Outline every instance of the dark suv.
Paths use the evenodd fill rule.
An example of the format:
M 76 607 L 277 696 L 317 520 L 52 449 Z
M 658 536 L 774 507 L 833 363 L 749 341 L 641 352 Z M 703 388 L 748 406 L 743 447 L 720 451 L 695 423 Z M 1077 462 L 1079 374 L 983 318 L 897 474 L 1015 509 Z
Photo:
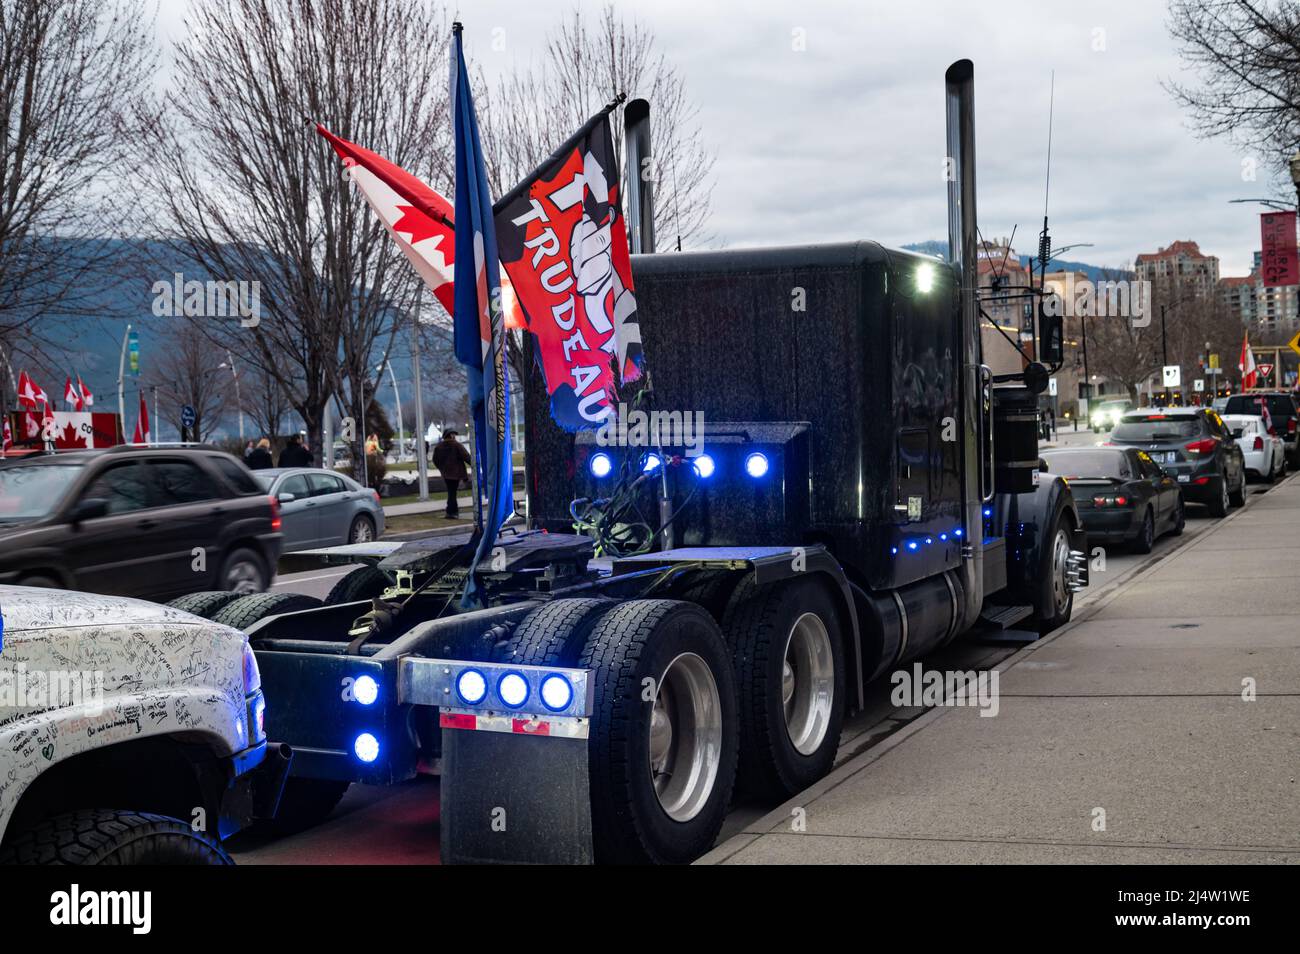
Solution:
M 1174 407 L 1136 410 L 1126 413 L 1111 434 L 1110 444 L 1140 447 L 1165 471 L 1174 477 L 1188 502 L 1207 504 L 1214 516 L 1225 516 L 1230 506 L 1244 506 L 1246 490 L 1246 474 L 1243 453 L 1219 414 L 1210 408 L 1184 408 Z
M 198 590 L 224 589 L 247 593 L 264 591 L 273 575 L 281 545 L 279 505 L 262 491 L 245 466 L 233 457 L 213 449 L 191 448 L 176 449 L 123 447 L 106 450 L 51 454 L 0 464 L 0 583 L 58 587 L 163 601 Z
M 1222 413 L 1229 415 L 1241 415 L 1262 416 L 1266 406 L 1271 420 L 1273 433 L 1284 441 L 1288 465 L 1300 470 L 1300 419 L 1295 398 L 1289 393 L 1281 391 L 1252 391 L 1228 397 Z

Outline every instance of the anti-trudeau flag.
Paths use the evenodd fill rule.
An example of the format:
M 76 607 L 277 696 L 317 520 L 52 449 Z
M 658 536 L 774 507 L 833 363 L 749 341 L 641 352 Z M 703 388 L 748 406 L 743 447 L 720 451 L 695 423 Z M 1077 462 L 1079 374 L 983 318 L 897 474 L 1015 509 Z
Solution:
M 619 171 L 608 119 L 613 104 L 593 117 L 522 183 L 495 204 L 501 258 L 530 331 L 535 335 L 554 420 L 569 431 L 598 427 L 612 411 L 616 398 L 616 385 L 610 361 L 617 362 L 620 383 L 636 380 L 642 372 L 643 354 L 634 296 L 626 228 L 620 208 Z

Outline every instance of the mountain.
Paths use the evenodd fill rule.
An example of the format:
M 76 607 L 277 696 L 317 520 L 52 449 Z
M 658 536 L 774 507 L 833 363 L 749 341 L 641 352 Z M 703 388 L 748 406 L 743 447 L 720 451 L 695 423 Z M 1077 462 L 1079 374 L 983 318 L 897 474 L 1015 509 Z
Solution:
M 1086 273 L 1090 282 L 1103 280 L 1103 267 L 1076 261 L 1054 259 L 1048 264 L 1052 271 L 1074 271 Z M 948 242 L 944 240 L 931 240 L 921 242 L 906 244 L 901 247 L 906 250 L 946 258 L 948 254 Z M 1027 267 L 1032 256 L 1019 255 L 1020 264 Z

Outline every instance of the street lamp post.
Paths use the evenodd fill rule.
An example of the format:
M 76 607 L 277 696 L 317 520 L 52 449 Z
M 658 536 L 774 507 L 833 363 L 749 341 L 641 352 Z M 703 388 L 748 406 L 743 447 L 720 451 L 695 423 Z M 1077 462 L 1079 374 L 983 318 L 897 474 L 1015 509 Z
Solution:
M 244 417 L 242 407 L 242 398 L 240 392 L 239 380 L 231 352 L 228 349 L 228 362 L 224 362 L 218 365 L 218 370 L 228 367 L 231 371 L 234 383 L 238 408 L 239 434 L 241 445 L 245 442 L 245 438 Z
M 395 399 L 399 436 L 398 462 L 402 461 L 404 457 L 404 428 L 402 420 L 402 413 L 399 393 L 394 371 L 390 361 L 388 361 L 377 369 L 382 376 L 385 365 L 389 373 Z

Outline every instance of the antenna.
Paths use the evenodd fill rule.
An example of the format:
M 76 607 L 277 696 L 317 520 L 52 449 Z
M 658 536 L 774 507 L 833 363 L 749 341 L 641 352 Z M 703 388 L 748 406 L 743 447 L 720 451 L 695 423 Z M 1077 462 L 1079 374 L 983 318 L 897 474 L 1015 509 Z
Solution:
M 1047 153 L 1047 162 L 1045 190 L 1044 218 L 1047 219 L 1048 201 L 1050 190 L 1050 178 L 1051 156 L 1054 114 L 1054 69 L 1051 73 L 1049 100 L 1049 123 Z

